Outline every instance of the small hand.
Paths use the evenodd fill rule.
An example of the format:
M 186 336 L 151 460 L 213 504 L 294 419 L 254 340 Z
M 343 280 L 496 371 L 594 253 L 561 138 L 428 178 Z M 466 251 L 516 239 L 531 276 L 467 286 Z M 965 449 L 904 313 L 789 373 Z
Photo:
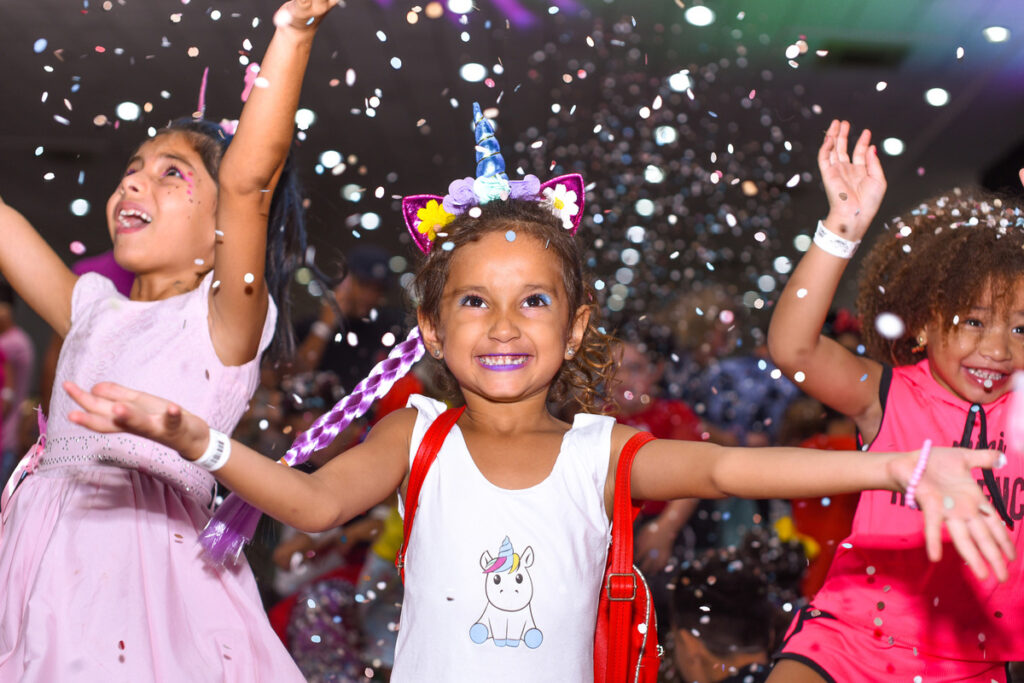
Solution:
M 315 29 L 326 14 L 335 6 L 339 4 L 340 0 L 291 0 L 280 7 L 274 15 L 274 25 L 279 28 L 290 28 L 302 31 Z
M 886 189 L 886 180 L 874 145 L 870 145 L 871 132 L 865 128 L 854 146 L 852 160 L 847 151 L 850 122 L 833 120 L 828 129 L 818 155 L 818 162 L 830 207 L 830 211 L 825 223 L 830 230 L 851 241 L 857 241 L 862 238 L 878 210 Z
M 927 554 L 933 562 L 942 558 L 942 527 L 945 523 L 955 548 L 977 577 L 982 580 L 989 574 L 986 565 L 991 567 L 999 581 L 1005 581 L 1008 577 L 1006 562 L 1015 558 L 1015 548 L 999 515 L 985 496 L 970 469 L 994 467 L 1003 455 L 994 450 L 972 450 L 953 448 L 933 448 L 926 469 L 916 492 L 916 500 L 924 515 Z M 916 461 L 917 452 L 899 461 L 897 478 L 905 486 Z
M 282 571 L 293 571 L 307 560 L 315 556 L 315 542 L 309 535 L 300 533 L 293 538 L 280 544 L 274 549 L 272 557 L 274 562 Z
M 195 460 L 204 452 L 209 440 L 209 428 L 203 420 L 167 400 L 143 392 L 135 391 L 114 383 L 99 383 L 89 392 L 70 382 L 65 382 L 63 388 L 84 410 L 70 412 L 68 417 L 71 421 L 94 431 L 104 433 L 127 432 L 153 440 L 177 451 L 188 460 Z
M 677 535 L 676 530 L 669 524 L 661 523 L 656 519 L 642 526 L 635 537 L 635 555 L 642 571 L 649 574 L 664 570 L 673 554 L 675 540 Z

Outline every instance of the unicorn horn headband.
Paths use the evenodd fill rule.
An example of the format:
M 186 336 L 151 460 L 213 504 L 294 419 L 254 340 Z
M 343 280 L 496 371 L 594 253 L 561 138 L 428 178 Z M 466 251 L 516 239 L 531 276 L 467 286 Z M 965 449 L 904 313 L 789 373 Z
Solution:
M 402 199 L 403 218 L 416 245 L 423 253 L 428 253 L 439 232 L 456 217 L 475 207 L 494 201 L 513 199 L 542 203 L 560 219 L 564 228 L 574 234 L 583 215 L 585 191 L 583 177 L 578 174 L 569 174 L 556 177 L 542 184 L 536 176 L 528 175 L 518 181 L 509 181 L 492 122 L 484 116 L 478 103 L 473 103 L 474 131 L 476 141 L 477 177 L 454 180 L 449 186 L 447 195 L 412 195 Z
M 509 181 L 492 122 L 484 117 L 478 104 L 474 102 L 474 130 L 476 142 L 477 177 L 452 181 L 447 196 L 419 195 L 403 198 L 402 209 L 406 224 L 417 246 L 426 254 L 440 230 L 458 215 L 490 201 L 514 199 L 541 203 L 561 219 L 563 227 L 574 234 L 583 215 L 584 183 L 580 174 L 563 175 L 542 183 L 532 174 L 519 181 Z M 396 381 L 407 373 L 425 352 L 418 328 L 413 328 L 406 340 L 396 346 L 352 391 L 297 438 L 287 453 L 277 462 L 286 466 L 295 466 L 308 460 L 312 454 L 328 446 L 347 425 L 367 412 L 375 400 L 385 395 Z M 250 540 L 262 513 L 232 493 L 210 521 L 200 536 L 200 541 L 212 560 L 221 563 L 240 557 L 244 544 Z M 511 543 L 506 539 L 498 559 L 514 559 Z

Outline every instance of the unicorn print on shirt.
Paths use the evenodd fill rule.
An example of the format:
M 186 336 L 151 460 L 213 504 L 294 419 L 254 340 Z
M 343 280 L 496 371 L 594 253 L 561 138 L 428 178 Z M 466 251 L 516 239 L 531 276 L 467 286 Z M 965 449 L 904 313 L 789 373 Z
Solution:
M 482 614 L 470 629 L 470 638 L 474 643 L 481 644 L 491 637 L 496 647 L 518 647 L 521 641 L 532 649 L 539 647 L 543 639 L 543 633 L 536 626 L 530 605 L 533 595 L 533 583 L 528 569 L 533 563 L 534 557 L 532 547 L 528 545 L 522 554 L 515 553 L 510 539 L 506 536 L 502 542 L 496 558 L 485 550 L 480 558 L 480 564 L 485 576 L 485 592 L 488 602 Z

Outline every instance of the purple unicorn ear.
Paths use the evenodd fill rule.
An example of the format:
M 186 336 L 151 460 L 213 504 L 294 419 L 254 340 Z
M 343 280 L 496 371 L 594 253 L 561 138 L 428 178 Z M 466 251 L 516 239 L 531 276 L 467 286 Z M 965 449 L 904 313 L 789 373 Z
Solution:
M 447 212 L 442 208 L 443 197 L 435 195 L 413 195 L 402 198 L 402 213 L 408 230 L 418 248 L 424 253 L 429 253 L 433 241 L 436 237 L 437 230 L 455 217 Z
M 564 227 L 574 235 L 583 216 L 585 200 L 585 189 L 583 177 L 579 174 L 574 173 L 556 177 L 549 180 L 540 185 L 540 197 L 542 202 L 551 208 L 554 213 L 562 219 Z

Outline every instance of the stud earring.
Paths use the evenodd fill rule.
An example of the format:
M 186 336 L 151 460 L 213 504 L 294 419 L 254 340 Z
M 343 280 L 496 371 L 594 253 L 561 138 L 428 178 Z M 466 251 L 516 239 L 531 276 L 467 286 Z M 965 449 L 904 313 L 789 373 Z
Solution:
M 912 353 L 920 353 L 924 351 L 926 347 L 926 338 L 922 335 L 917 337 L 917 345 L 911 348 Z
M 576 350 L 571 347 L 567 347 L 566 353 L 567 357 L 571 359 L 574 355 Z
M 435 358 L 440 359 L 442 354 L 442 352 L 440 348 L 434 348 L 432 354 Z

